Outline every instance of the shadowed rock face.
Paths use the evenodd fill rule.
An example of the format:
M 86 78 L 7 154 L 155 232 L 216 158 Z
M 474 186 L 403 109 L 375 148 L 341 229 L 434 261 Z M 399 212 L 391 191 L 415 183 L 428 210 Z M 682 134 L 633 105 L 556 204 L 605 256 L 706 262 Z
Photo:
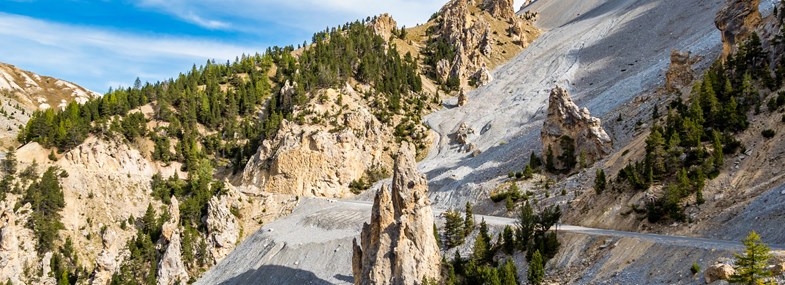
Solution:
M 395 161 L 392 191 L 382 188 L 376 194 L 372 211 L 371 224 L 365 223 L 361 233 L 361 241 L 359 246 L 356 239 L 353 242 L 353 272 L 356 284 L 417 284 L 425 278 L 438 280 L 440 264 L 439 250 L 432 232 L 433 216 L 427 193 L 428 189 L 426 177 L 417 171 L 416 166 L 414 146 L 407 142 L 403 143 Z
M 715 19 L 715 25 L 721 31 L 723 48 L 723 58 L 731 53 L 737 44 L 747 39 L 761 22 L 761 15 L 759 9 L 760 0 L 727 0 L 726 5 L 720 10 Z
M 609 153 L 612 148 L 612 143 L 610 138 L 602 127 L 600 119 L 592 117 L 587 108 L 579 109 L 566 90 L 558 86 L 551 91 L 549 99 L 548 113 L 541 132 L 544 154 L 549 148 L 553 150 L 553 157 L 559 157 L 564 151 L 561 141 L 564 135 L 574 140 L 575 146 L 575 155 L 584 154 L 587 164 L 593 163 Z

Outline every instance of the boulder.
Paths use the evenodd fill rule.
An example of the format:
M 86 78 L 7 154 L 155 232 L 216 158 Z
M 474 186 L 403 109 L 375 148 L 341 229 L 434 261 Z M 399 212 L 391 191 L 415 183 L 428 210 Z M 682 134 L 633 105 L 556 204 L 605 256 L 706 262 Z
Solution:
M 713 265 L 712 265 L 707 268 L 704 273 L 704 278 L 707 284 L 710 284 L 716 281 L 721 280 L 728 280 L 735 272 L 734 268 L 730 264 L 718 263 Z
M 440 252 L 433 234 L 433 215 L 427 193 L 427 179 L 417 171 L 414 145 L 404 141 L 395 160 L 391 193 L 384 187 L 377 192 L 372 210 L 371 222 L 363 225 L 360 243 L 353 241 L 353 251 L 352 266 L 356 285 L 377 284 L 419 284 L 424 279 L 438 281 L 440 276 Z
M 459 127 L 455 134 L 455 136 L 456 142 L 463 146 L 467 145 L 469 141 L 468 140 L 469 135 L 473 134 L 475 133 L 474 129 L 470 128 L 464 121 Z

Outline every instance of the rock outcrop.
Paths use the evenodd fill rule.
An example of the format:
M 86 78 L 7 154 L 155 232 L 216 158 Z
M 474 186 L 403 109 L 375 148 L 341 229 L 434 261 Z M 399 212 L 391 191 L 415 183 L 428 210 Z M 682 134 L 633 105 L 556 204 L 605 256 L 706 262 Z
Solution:
M 213 263 L 216 264 L 233 250 L 239 240 L 241 227 L 237 219 L 231 212 L 231 206 L 227 198 L 214 196 L 208 203 L 208 212 L 206 221 L 206 225 L 208 232 L 208 243 L 211 248 L 211 254 L 213 258 Z
M 469 136 L 475 133 L 474 129 L 470 128 L 464 121 L 459 127 L 455 134 L 454 134 L 456 142 L 462 146 L 465 147 L 469 144 Z
M 442 59 L 436 63 L 435 70 L 436 77 L 443 83 L 451 79 L 458 79 L 462 86 L 466 86 L 472 78 L 480 86 L 489 82 L 491 78 L 486 66 L 504 57 L 512 55 L 503 46 L 509 43 L 514 44 L 517 50 L 528 45 L 530 34 L 535 34 L 537 29 L 531 28 L 531 23 L 516 15 L 511 0 L 487 0 L 483 1 L 451 0 L 438 12 L 438 18 L 435 22 L 435 31 L 434 35 L 453 47 L 455 51 L 455 57 Z M 484 12 L 472 13 L 473 9 L 479 9 Z
M 404 141 L 396 158 L 391 193 L 384 187 L 376 194 L 372 211 L 371 223 L 363 226 L 360 245 L 355 238 L 352 265 L 356 284 L 420 284 L 424 278 L 438 281 L 440 270 L 440 253 L 432 232 L 433 216 L 427 193 L 428 189 L 427 180 L 423 175 L 417 172 L 416 166 L 414 146 Z
M 515 15 L 514 4 L 514 0 L 485 0 L 483 3 L 483 7 L 494 17 L 510 21 L 514 21 Z
M 33 232 L 23 226 L 28 220 L 31 207 L 29 202 L 16 211 L 13 211 L 13 204 L 8 204 L 4 201 L 0 201 L 0 280 L 9 280 L 14 284 L 23 284 L 23 279 L 24 272 L 29 265 L 35 263 L 37 253 L 32 242 L 25 242 L 33 239 Z
M 457 101 L 457 106 L 461 107 L 462 106 L 466 105 L 468 102 L 468 98 L 464 91 L 462 89 L 458 96 Z
M 170 219 L 162 227 L 162 235 L 165 251 L 158 265 L 157 280 L 157 284 L 163 284 L 168 285 L 180 283 L 187 281 L 189 277 L 182 259 L 181 248 L 181 233 L 179 227 L 179 204 L 176 197 L 172 196 L 169 208 L 169 213 Z
M 602 127 L 599 119 L 591 116 L 587 108 L 579 109 L 565 89 L 557 86 L 551 91 L 549 99 L 548 113 L 541 131 L 541 137 L 543 145 L 543 150 L 544 158 L 548 148 L 552 149 L 554 157 L 559 157 L 564 152 L 562 140 L 565 135 L 574 141 L 574 155 L 577 156 L 582 153 L 586 160 L 585 163 L 590 164 L 608 154 L 612 148 L 612 143 L 610 138 Z M 557 167 L 562 167 L 560 166 L 557 161 Z
M 704 273 L 704 278 L 707 284 L 710 284 L 716 281 L 721 280 L 728 280 L 735 272 L 734 268 L 730 264 L 718 263 L 713 265 L 712 265 L 707 268 Z
M 720 30 L 722 39 L 723 51 L 722 55 L 725 57 L 734 51 L 738 43 L 742 42 L 750 36 L 760 24 L 762 19 L 759 9 L 760 0 L 727 0 L 726 4 L 722 8 L 717 15 L 715 19 L 715 25 Z
M 352 195 L 349 189 L 350 183 L 361 178 L 370 167 L 379 166 L 389 169 L 392 164 L 391 153 L 396 150 L 393 126 L 380 122 L 360 94 L 347 85 L 342 91 L 328 89 L 322 94 L 328 99 L 321 103 L 311 102 L 305 121 L 312 122 L 318 120 L 323 123 L 304 124 L 300 125 L 284 120 L 275 138 L 271 140 L 265 140 L 246 166 L 242 178 L 242 184 L 254 186 L 257 194 L 263 192 L 304 196 L 329 197 L 341 197 Z M 427 137 L 429 131 L 418 123 L 413 129 L 413 136 Z M 336 104 L 340 98 L 342 105 Z M 254 190 L 249 187 L 246 191 Z
M 385 13 L 380 15 L 373 18 L 368 24 L 373 30 L 375 34 L 379 35 L 381 37 L 386 41 L 389 40 L 392 35 L 393 30 L 397 28 L 397 23 L 389 14 Z
M 689 86 L 694 79 L 693 70 L 692 66 L 701 60 L 701 57 L 697 56 L 693 56 L 688 52 L 680 52 L 677 50 L 672 50 L 670 60 L 671 62 L 668 70 L 666 73 L 665 87 L 668 92 L 675 92 L 681 87 Z
M 102 235 L 102 245 L 103 247 L 101 252 L 96 259 L 95 263 L 96 263 L 94 272 L 92 277 L 91 284 L 106 284 L 110 282 L 112 276 L 119 266 L 118 257 L 118 253 L 123 246 L 123 244 L 116 242 L 118 237 L 116 232 L 112 228 L 108 228 Z

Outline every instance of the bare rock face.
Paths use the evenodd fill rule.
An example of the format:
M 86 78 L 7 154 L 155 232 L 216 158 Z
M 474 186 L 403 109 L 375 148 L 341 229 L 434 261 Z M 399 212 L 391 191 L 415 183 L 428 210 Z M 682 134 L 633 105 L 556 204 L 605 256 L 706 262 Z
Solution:
M 481 1 L 451 0 L 439 12 L 435 27 L 436 31 L 435 36 L 440 37 L 455 48 L 456 52 L 455 57 L 451 59 L 444 59 L 436 63 L 435 72 L 442 83 L 451 78 L 457 78 L 461 82 L 461 86 L 465 86 L 471 78 L 479 79 L 478 83 L 489 83 L 489 72 L 482 70 L 493 58 L 500 56 L 495 50 L 494 46 L 497 42 L 506 39 L 500 38 L 500 33 L 507 33 L 507 25 L 517 27 L 518 32 L 511 35 L 515 39 L 523 42 L 520 46 L 528 45 L 528 38 L 524 26 L 524 20 L 514 14 L 513 0 L 489 0 Z M 480 8 L 489 13 L 490 17 L 472 14 L 471 9 Z M 491 25 L 499 25 L 500 21 L 505 28 L 494 30 Z
M 704 277 L 707 284 L 710 284 L 716 281 L 721 280 L 728 280 L 731 275 L 735 274 L 735 269 L 729 264 L 719 263 L 712 265 L 707 268 L 704 273 Z
M 373 18 L 368 24 L 373 30 L 375 34 L 379 35 L 381 37 L 386 41 L 390 39 L 393 29 L 397 28 L 397 23 L 389 14 L 385 13 Z
M 586 163 L 590 164 L 611 152 L 612 143 L 610 138 L 601 126 L 601 121 L 597 118 L 592 117 L 586 108 L 581 109 L 574 103 L 566 90 L 558 86 L 551 91 L 549 99 L 548 113 L 541 132 L 541 137 L 543 144 L 543 149 L 544 155 L 549 148 L 552 149 L 554 157 L 560 156 L 564 151 L 561 145 L 562 137 L 566 136 L 574 140 L 575 146 L 575 155 L 584 154 L 586 159 Z
M 692 65 L 700 61 L 701 57 L 697 56 L 693 56 L 688 52 L 683 53 L 676 50 L 672 50 L 670 59 L 671 61 L 670 67 L 666 73 L 666 80 L 665 84 L 666 88 L 669 92 L 673 92 L 677 91 L 679 87 L 689 86 L 694 79 Z
M 243 173 L 241 183 L 249 186 L 244 192 L 256 195 L 264 192 L 290 195 L 324 197 L 341 197 L 352 195 L 348 187 L 351 182 L 362 177 L 369 168 L 379 165 L 388 169 L 393 162 L 389 155 L 395 148 L 392 127 L 380 122 L 363 101 L 362 95 L 347 86 L 341 91 L 330 89 L 325 91 L 325 104 L 309 103 L 310 112 L 305 121 L 321 120 L 322 123 L 306 124 L 301 125 L 284 120 L 275 138 L 263 142 L 255 154 L 247 163 Z M 427 129 L 423 126 L 417 125 L 415 133 L 427 136 Z M 342 104 L 336 104 L 341 97 Z M 324 120 L 335 120 L 328 123 Z
M 363 226 L 360 246 L 354 239 L 353 270 L 356 284 L 420 284 L 424 278 L 438 281 L 440 270 L 440 253 L 432 232 L 433 215 L 427 193 L 428 189 L 427 180 L 423 175 L 417 172 L 416 166 L 414 146 L 405 141 L 401 147 L 395 162 L 391 193 L 384 188 L 377 192 L 374 202 L 371 223 Z
M 29 241 L 34 240 L 34 235 L 32 231 L 24 226 L 27 222 L 32 211 L 31 206 L 28 202 L 14 212 L 14 201 L 0 201 L 0 280 L 9 280 L 14 284 L 24 284 L 24 273 L 27 267 L 39 263 L 40 257 L 35 249 L 35 243 Z M 40 280 L 43 282 L 48 280 Z
M 107 230 L 102 233 L 102 245 L 103 247 L 101 252 L 96 259 L 95 263 L 96 263 L 95 269 L 91 280 L 91 284 L 105 284 L 109 283 L 113 274 L 119 267 L 118 256 L 119 258 L 119 252 L 123 247 L 122 243 L 117 242 L 118 238 L 117 234 L 112 228 L 107 228 Z
M 167 284 L 167 285 L 185 282 L 189 279 L 187 271 L 181 257 L 181 233 L 179 227 L 179 204 L 176 197 L 172 196 L 169 211 L 170 220 L 165 223 L 162 228 L 162 234 L 165 245 L 165 252 L 158 265 L 157 284 Z
M 240 237 L 240 226 L 236 218 L 232 213 L 230 209 L 231 206 L 225 196 L 220 198 L 214 195 L 208 203 L 208 211 L 206 223 L 208 234 L 208 244 L 212 248 L 211 252 L 215 265 L 233 250 Z
M 506 19 L 510 19 L 511 21 L 515 18 L 514 1 L 512 0 L 485 0 L 483 3 L 484 8 L 493 16 L 497 18 Z
M 759 9 L 760 0 L 728 0 L 723 7 L 718 13 L 715 19 L 715 25 L 721 32 L 723 48 L 723 57 L 725 57 L 734 51 L 738 43 L 742 42 L 748 38 L 754 31 L 761 21 L 761 15 Z

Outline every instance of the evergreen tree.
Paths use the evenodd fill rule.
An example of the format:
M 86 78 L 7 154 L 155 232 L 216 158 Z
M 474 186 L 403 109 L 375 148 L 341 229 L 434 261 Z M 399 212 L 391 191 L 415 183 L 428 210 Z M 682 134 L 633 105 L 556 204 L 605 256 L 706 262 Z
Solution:
M 529 264 L 528 275 L 528 280 L 530 284 L 539 285 L 544 281 L 544 265 L 543 258 L 539 250 L 536 250 Z
M 502 235 L 502 247 L 507 254 L 512 254 L 515 248 L 515 244 L 514 235 L 512 228 L 508 225 L 504 228 Z
M 512 260 L 508 259 L 500 270 L 500 277 L 502 285 L 518 285 L 519 283 L 517 272 L 517 269 L 515 265 Z
M 467 202 L 465 206 L 465 212 L 464 223 L 465 235 L 469 235 L 474 229 L 475 220 L 473 215 L 472 206 L 470 202 Z
M 594 188 L 597 195 L 599 195 L 604 191 L 605 191 L 607 183 L 605 173 L 603 169 L 597 169 L 596 174 L 594 182 Z
M 461 217 L 459 213 L 453 210 L 445 212 L 445 218 L 444 239 L 443 241 L 446 248 L 452 248 L 463 244 L 465 235 L 464 225 L 464 221 Z
M 7 152 L 5 157 L 2 162 L 3 172 L 7 174 L 8 175 L 13 175 L 16 173 L 17 169 L 17 162 L 16 157 L 15 150 L 12 149 Z
M 761 242 L 760 237 L 755 231 L 751 231 L 749 235 L 745 238 L 743 242 L 746 248 L 743 254 L 735 254 L 736 261 L 734 268 L 737 272 L 728 280 L 733 283 L 738 283 L 754 285 L 755 284 L 762 284 L 764 279 L 770 276 L 771 272 L 767 270 L 767 263 L 771 256 L 770 250 L 768 246 Z

